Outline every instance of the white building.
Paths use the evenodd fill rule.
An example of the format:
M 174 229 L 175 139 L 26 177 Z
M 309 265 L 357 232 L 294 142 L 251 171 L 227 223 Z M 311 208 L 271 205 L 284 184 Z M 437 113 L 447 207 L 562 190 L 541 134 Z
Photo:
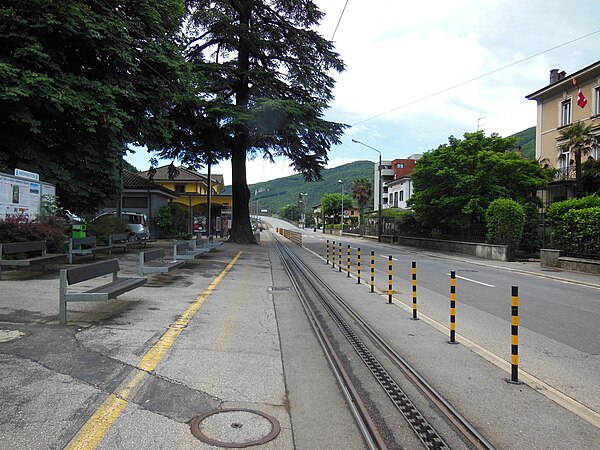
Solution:
M 412 184 L 410 174 L 387 183 L 388 191 L 388 207 L 407 209 L 407 202 L 410 198 L 412 194 Z
M 392 161 L 381 161 L 381 177 L 383 182 L 382 187 L 382 208 L 386 208 L 388 204 L 388 192 L 387 183 L 394 180 L 394 171 L 392 167 Z M 374 210 L 378 210 L 379 200 L 379 186 L 380 182 L 378 165 L 377 161 L 374 165 Z

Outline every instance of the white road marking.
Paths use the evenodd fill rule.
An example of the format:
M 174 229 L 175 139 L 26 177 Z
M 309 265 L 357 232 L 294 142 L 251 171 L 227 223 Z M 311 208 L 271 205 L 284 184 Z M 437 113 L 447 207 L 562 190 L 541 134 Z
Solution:
M 464 277 L 456 275 L 456 278 L 471 282 L 482 285 L 488 287 L 495 288 L 496 286 L 482 282 L 471 279 Z M 446 276 L 450 276 L 449 272 Z
M 389 256 L 383 255 L 379 255 L 383 258 L 387 260 L 389 259 Z M 393 261 L 398 261 L 398 259 L 393 257 L 392 258 Z

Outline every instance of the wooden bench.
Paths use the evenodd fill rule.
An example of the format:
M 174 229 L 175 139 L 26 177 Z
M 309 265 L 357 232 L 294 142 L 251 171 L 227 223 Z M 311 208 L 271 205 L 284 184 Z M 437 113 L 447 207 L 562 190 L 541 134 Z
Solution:
M 97 240 L 95 236 L 88 236 L 90 237 L 74 238 L 69 238 L 68 247 L 68 260 L 69 264 L 73 264 L 73 256 L 82 256 L 91 255 L 95 258 L 97 252 L 106 252 L 111 253 L 111 246 L 97 246 Z
M 174 260 L 191 260 L 196 259 L 203 253 L 210 251 L 210 249 L 206 248 L 198 248 L 194 250 L 191 248 L 190 243 L 187 241 L 179 243 L 175 242 L 174 245 L 173 256 Z
M 113 259 L 67 269 L 60 269 L 60 276 L 59 319 L 61 324 L 66 324 L 67 302 L 82 301 L 106 301 L 140 286 L 147 282 L 147 278 L 132 278 L 118 277 L 119 267 L 118 259 Z M 68 292 L 68 286 L 103 276 L 112 274 L 112 282 L 91 289 L 83 292 Z
M 47 254 L 47 245 L 45 240 L 41 241 L 33 241 L 9 243 L 0 243 L 0 280 L 2 266 L 26 267 L 33 268 L 45 268 L 45 264 L 65 260 L 66 254 Z M 21 254 L 26 255 L 26 258 L 10 259 L 5 259 L 5 256 L 11 255 L 13 256 Z
M 140 276 L 150 273 L 167 273 L 185 264 L 184 260 L 176 261 L 165 261 L 165 252 L 163 248 L 159 249 L 151 250 L 139 253 L 139 272 Z M 160 260 L 159 264 L 148 265 L 147 263 L 151 261 L 155 261 Z
M 135 239 L 132 240 L 127 234 L 123 233 L 124 234 L 113 234 L 109 235 L 109 247 L 111 247 L 111 250 L 115 248 L 122 248 L 125 253 L 128 247 L 136 245 L 140 245 L 140 243 Z

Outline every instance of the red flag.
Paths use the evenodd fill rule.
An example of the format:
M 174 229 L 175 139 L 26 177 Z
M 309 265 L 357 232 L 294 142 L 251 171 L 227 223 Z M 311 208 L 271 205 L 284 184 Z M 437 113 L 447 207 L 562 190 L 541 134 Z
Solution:
M 574 77 L 572 81 L 574 83 L 572 84 L 578 88 L 578 97 L 577 104 L 582 108 L 584 108 L 587 104 L 587 100 L 584 95 L 579 86 L 577 81 Z
M 584 108 L 587 104 L 587 100 L 584 95 L 580 88 L 579 90 L 577 104 L 582 108 Z

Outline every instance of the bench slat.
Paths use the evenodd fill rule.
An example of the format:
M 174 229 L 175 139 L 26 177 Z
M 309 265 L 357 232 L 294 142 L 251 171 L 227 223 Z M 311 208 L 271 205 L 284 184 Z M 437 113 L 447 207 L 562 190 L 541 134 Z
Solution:
M 114 259 L 90 264 L 79 267 L 67 269 L 67 280 L 68 284 L 73 284 L 88 280 L 97 277 L 117 272 L 119 271 L 118 259 Z
M 108 298 L 116 298 L 117 296 L 142 285 L 146 283 L 147 279 L 145 278 L 120 278 L 113 282 L 95 288 L 87 291 L 86 293 L 106 293 L 108 296 Z
M 151 250 L 143 252 L 143 258 L 144 262 L 146 262 L 157 259 L 163 258 L 165 257 L 165 253 L 164 249 L 159 249 Z
M 24 242 L 2 243 L 2 253 L 6 255 L 11 254 L 25 253 L 36 252 L 43 252 L 47 249 L 46 241 L 32 241 L 28 242 Z

